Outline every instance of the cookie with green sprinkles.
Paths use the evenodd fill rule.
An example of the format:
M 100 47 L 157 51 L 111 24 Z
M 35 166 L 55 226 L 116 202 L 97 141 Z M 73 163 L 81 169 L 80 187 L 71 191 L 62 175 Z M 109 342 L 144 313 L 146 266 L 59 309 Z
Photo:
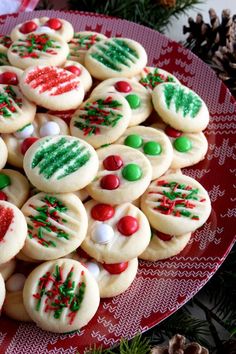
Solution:
M 100 302 L 99 289 L 96 281 L 87 269 L 79 261 L 63 258 L 53 261 L 46 262 L 40 265 L 32 271 L 26 280 L 23 290 L 23 302 L 26 309 L 33 321 L 41 328 L 48 331 L 58 333 L 64 333 L 78 330 L 85 326 L 94 316 L 98 308 Z
M 92 46 L 87 52 L 85 56 L 85 65 L 87 69 L 88 69 L 92 76 L 100 80 L 103 80 L 114 77 L 125 77 L 130 78 L 137 74 L 144 68 L 147 63 L 147 55 L 146 51 L 143 46 L 139 43 L 135 41 L 128 38 L 120 38 L 111 38 L 102 40 Z
M 141 199 L 141 208 L 146 215 L 152 227 L 158 231 L 166 234 L 178 236 L 194 231 L 203 225 L 208 218 L 211 212 L 211 204 L 209 196 L 207 192 L 201 184 L 192 178 L 181 174 L 168 174 L 153 181 L 145 192 Z
M 162 120 L 173 128 L 187 133 L 195 133 L 203 131 L 207 126 L 209 122 L 209 112 L 207 107 L 205 103 L 197 93 L 185 86 L 177 83 L 167 82 L 169 83 L 163 83 L 155 87 L 152 93 L 152 99 L 154 108 Z
M 23 166 L 26 174 L 30 182 L 39 190 L 46 192 L 59 193 L 75 192 L 76 191 L 83 188 L 91 182 L 97 174 L 98 166 L 98 157 L 93 147 L 85 141 L 71 136 L 59 135 L 57 136 L 50 136 L 39 139 L 26 151 L 23 162 Z

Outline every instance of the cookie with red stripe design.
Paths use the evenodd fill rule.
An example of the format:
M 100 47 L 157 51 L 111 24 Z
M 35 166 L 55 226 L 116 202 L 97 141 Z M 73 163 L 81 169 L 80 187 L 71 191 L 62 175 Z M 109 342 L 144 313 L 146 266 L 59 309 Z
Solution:
M 23 248 L 27 233 L 27 226 L 25 218 L 22 212 L 14 205 L 8 202 L 4 201 L 0 201 L 0 264 L 8 262 L 11 259 Z
M 89 91 L 92 85 L 92 78 L 90 74 L 86 68 L 81 64 L 75 61 L 68 60 L 64 63 L 63 68 L 68 71 L 71 72 L 77 76 L 78 76 L 81 82 L 84 87 L 85 92 Z
M 67 70 L 61 68 L 50 66 L 37 66 L 28 68 L 24 73 L 20 81 L 20 86 L 25 96 L 42 107 L 54 110 L 67 110 L 77 108 L 84 98 L 84 88 L 80 81 L 79 77 Z

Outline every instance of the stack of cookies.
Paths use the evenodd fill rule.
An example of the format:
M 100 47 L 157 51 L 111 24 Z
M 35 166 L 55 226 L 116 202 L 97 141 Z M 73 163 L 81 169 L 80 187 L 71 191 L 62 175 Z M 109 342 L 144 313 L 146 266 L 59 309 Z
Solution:
M 200 183 L 182 173 L 181 168 L 193 165 L 204 159 L 208 144 L 203 132 L 209 121 L 209 112 L 203 100 L 194 92 L 180 83 L 176 77 L 161 69 L 147 66 L 147 54 L 142 45 L 128 38 L 110 38 L 95 32 L 74 32 L 72 25 L 64 19 L 43 17 L 17 25 L 8 36 L 0 36 L 1 67 L 0 71 L 0 307 L 7 316 L 18 320 L 33 321 L 41 328 L 53 332 L 64 333 L 79 329 L 87 324 L 96 313 L 101 299 L 116 296 L 127 290 L 137 274 L 139 258 L 150 261 L 156 261 L 174 256 L 183 250 L 195 230 L 203 225 L 210 215 L 211 205 L 208 193 Z

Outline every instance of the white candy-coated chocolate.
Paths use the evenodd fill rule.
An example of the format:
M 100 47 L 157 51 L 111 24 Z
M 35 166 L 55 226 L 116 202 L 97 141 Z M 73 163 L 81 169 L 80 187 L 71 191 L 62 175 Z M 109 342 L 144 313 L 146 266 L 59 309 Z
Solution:
M 38 27 L 34 32 L 34 34 L 40 34 L 49 33 L 53 33 L 56 32 L 49 27 L 47 26 L 40 26 L 42 27 Z
M 33 134 L 34 130 L 34 126 L 30 123 L 20 130 L 15 132 L 14 135 L 17 139 L 25 139 L 29 137 Z
M 20 273 L 15 273 L 7 280 L 6 285 L 6 289 L 10 292 L 14 292 L 22 290 L 24 286 L 24 284 L 26 280 L 26 276 L 24 274 Z
M 94 225 L 93 227 L 92 234 L 92 239 L 95 243 L 102 244 L 106 244 L 110 242 L 113 238 L 114 237 L 114 233 L 113 228 L 109 225 L 108 224 L 97 221 Z
M 40 129 L 40 136 L 42 137 L 55 135 L 59 135 L 60 133 L 60 127 L 57 123 L 53 121 L 49 121 L 42 125 Z
M 86 262 L 85 267 L 86 265 L 86 267 L 95 278 L 97 279 L 97 277 L 98 277 L 100 273 L 100 269 L 99 265 L 95 262 Z

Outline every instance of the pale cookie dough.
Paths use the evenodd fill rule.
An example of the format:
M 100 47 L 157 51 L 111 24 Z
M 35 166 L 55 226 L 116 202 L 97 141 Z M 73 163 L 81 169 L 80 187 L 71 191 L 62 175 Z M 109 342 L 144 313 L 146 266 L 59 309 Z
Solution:
M 7 280 L 6 285 L 6 295 L 5 300 L 3 306 L 3 312 L 9 317 L 15 320 L 21 321 L 28 322 L 32 321 L 27 312 L 23 303 L 23 292 L 22 292 L 26 278 L 24 274 L 20 273 L 15 273 Z
M 118 139 L 125 131 L 129 124 L 131 117 L 131 110 L 128 103 L 122 95 L 114 93 L 101 93 L 101 92 L 94 95 L 80 105 L 79 109 L 74 114 L 70 122 L 70 130 L 72 135 L 85 140 L 95 148 L 99 148 L 103 145 L 112 143 Z
M 11 46 L 12 42 L 10 37 L 6 35 L 0 35 L 0 66 L 3 65 L 10 65 L 9 60 L 8 62 L 7 51 L 10 46 Z
M 35 142 L 25 153 L 23 164 L 25 172 L 29 180 L 35 187 L 44 192 L 61 193 L 74 192 L 85 187 L 87 185 L 95 178 L 98 168 L 98 157 L 93 147 L 79 138 L 63 135 L 58 136 L 54 136 L 42 138 Z
M 162 69 L 156 67 L 152 67 L 146 66 L 136 77 L 135 75 L 134 79 L 137 79 L 139 83 L 143 86 L 151 93 L 152 93 L 153 89 L 158 85 L 165 82 L 172 82 L 179 83 L 179 81 L 175 76 L 168 72 Z
M 70 49 L 69 55 L 69 59 L 75 61 L 76 61 L 84 65 L 84 61 L 85 55 L 88 49 L 95 44 L 100 41 L 107 38 L 106 36 L 100 33 L 89 31 L 84 31 L 80 32 L 76 32 L 73 37 L 69 42 L 69 51 Z
M 110 264 L 128 261 L 136 257 L 144 251 L 150 242 L 151 232 L 149 223 L 146 217 L 141 210 L 130 203 L 124 203 L 119 205 L 113 206 L 109 204 L 104 204 L 91 200 L 86 203 L 85 206 L 88 217 L 88 231 L 85 240 L 82 242 L 81 247 L 86 253 L 101 263 L 106 263 Z
M 0 265 L 0 272 L 2 276 L 5 281 L 14 273 L 16 265 L 16 261 L 15 258 L 13 258 L 7 262 Z
M 78 76 L 84 88 L 84 91 L 87 92 L 89 91 L 92 85 L 92 78 L 90 74 L 86 68 L 81 64 L 75 61 L 67 60 L 64 64 L 63 68 L 71 72 L 77 76 Z
M 0 136 L 0 169 L 2 169 L 5 165 L 7 161 L 8 154 L 8 150 L 6 145 L 3 139 Z
M 74 193 L 58 194 L 51 194 L 39 193 L 32 197 L 25 203 L 21 209 L 26 219 L 28 230 L 28 234 L 22 252 L 27 256 L 34 259 L 43 260 L 50 260 L 62 257 L 73 251 L 80 246 L 86 235 L 88 224 L 87 215 L 84 206 L 78 197 Z
M 42 263 L 39 260 L 33 259 L 25 255 L 22 250 L 16 255 L 16 259 L 29 263 Z
M 177 236 L 168 235 L 160 233 L 152 229 L 152 237 L 150 242 L 148 246 L 144 252 L 138 257 L 141 259 L 151 261 L 156 261 L 166 259 L 174 256 L 178 254 L 185 248 L 191 237 L 191 232 L 183 235 Z
M 183 85 L 175 83 L 164 83 L 155 87 L 152 94 L 152 98 L 154 107 L 158 114 L 165 123 L 178 130 L 185 132 L 193 133 L 200 132 L 206 128 L 209 122 L 209 112 L 207 107 L 204 101 L 193 91 L 187 87 Z
M 24 244 L 27 234 L 27 226 L 25 218 L 22 212 L 14 205 L 8 202 L 4 201 L 0 201 L 0 264 L 6 263 L 10 260 L 23 248 Z
M 114 144 L 97 150 L 99 161 L 99 169 L 96 177 L 86 188 L 90 196 L 99 202 L 108 203 L 118 204 L 126 202 L 131 202 L 140 197 L 148 187 L 152 177 L 152 168 L 149 161 L 141 152 L 129 147 L 122 145 Z
M 4 200 L 9 202 L 15 205 L 19 208 L 21 208 L 21 207 L 27 199 L 29 195 L 30 190 L 30 186 L 27 179 L 24 175 L 17 171 L 9 169 L 4 169 L 0 171 L 0 200 Z
M 26 125 L 19 130 L 12 134 L 3 134 L 2 136 L 8 150 L 8 163 L 14 166 L 22 168 L 24 155 L 28 148 L 36 141 L 41 137 L 47 136 L 64 135 L 69 135 L 69 129 L 67 125 L 61 118 L 45 113 L 37 113 L 32 123 Z
M 4 280 L 1 274 L 0 275 L 0 311 L 1 311 L 3 303 L 5 299 L 6 292 Z
M 84 88 L 80 81 L 79 77 L 69 71 L 62 68 L 50 66 L 43 66 L 41 65 L 28 68 L 23 75 L 20 82 L 20 87 L 25 96 L 36 103 L 36 104 L 48 109 L 55 110 L 67 110 L 77 108 L 84 98 Z
M 2 101 L 2 105 L 0 108 L 0 133 L 11 133 L 16 131 L 24 126 L 29 123 L 33 121 L 35 115 L 36 109 L 36 105 L 26 99 L 20 90 L 17 86 L 0 84 L 0 98 Z
M 94 89 L 91 94 L 92 97 L 97 94 L 106 92 L 107 93 L 112 92 L 121 94 L 126 99 L 130 106 L 132 115 L 130 121 L 129 126 L 134 126 L 144 122 L 151 113 L 153 109 L 151 98 L 151 94 L 140 84 L 136 81 L 132 79 L 128 79 L 124 77 L 119 77 L 117 78 L 108 79 L 98 84 Z
M 108 38 L 110 39 L 105 39 L 93 45 L 87 52 L 85 56 L 85 66 L 89 71 L 91 75 L 100 80 L 103 80 L 114 77 L 132 77 L 139 73 L 143 69 L 147 63 L 147 54 L 143 46 L 139 43 L 131 39 L 125 38 Z
M 54 35 L 62 39 L 67 42 L 71 40 L 73 36 L 74 32 L 73 28 L 70 22 L 63 19 L 57 18 L 42 17 L 40 18 L 35 18 L 17 25 L 12 29 L 10 36 L 13 41 L 20 39 L 26 39 L 29 34 L 45 34 Z
M 207 192 L 199 182 L 188 176 L 177 174 L 170 174 L 153 181 L 144 194 L 141 199 L 141 208 L 149 220 L 152 227 L 161 232 L 167 234 L 178 236 L 194 231 L 203 225 L 210 215 L 211 209 L 211 203 Z
M 41 328 L 48 331 L 59 333 L 64 333 L 78 330 L 86 325 L 92 318 L 95 314 L 98 308 L 100 300 L 98 285 L 95 279 L 85 267 L 77 261 L 65 258 L 43 263 L 31 272 L 26 281 L 23 291 L 23 299 L 26 309 L 33 321 Z M 59 286 L 63 294 L 63 298 L 58 290 Z
M 152 166 L 152 179 L 156 179 L 165 173 L 171 165 L 173 157 L 173 149 L 168 138 L 166 136 L 162 131 L 150 127 L 138 126 L 136 127 L 132 127 L 127 129 L 120 139 L 115 143 L 125 145 L 136 149 L 140 151 L 147 157 L 150 162 Z
M 18 67 L 22 69 L 25 69 L 31 66 L 44 65 L 49 65 L 58 66 L 63 64 L 66 60 L 67 56 L 69 53 L 69 48 L 67 43 L 59 38 L 46 34 L 32 34 L 23 39 L 18 39 L 14 41 L 10 47 L 7 52 L 8 59 L 11 65 Z
M 171 164 L 171 168 L 176 169 L 191 166 L 195 164 L 204 159 L 208 149 L 208 142 L 203 132 L 195 133 L 184 133 L 168 126 L 164 123 L 160 122 L 152 125 L 152 127 L 159 130 L 161 129 L 168 137 L 173 147 L 173 159 Z

